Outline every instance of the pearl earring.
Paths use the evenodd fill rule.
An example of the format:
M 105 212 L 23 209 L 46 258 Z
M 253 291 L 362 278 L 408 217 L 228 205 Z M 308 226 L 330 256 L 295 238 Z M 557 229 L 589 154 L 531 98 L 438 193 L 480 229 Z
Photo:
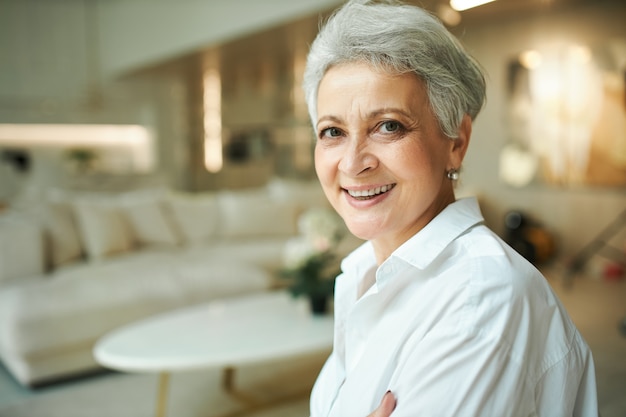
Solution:
M 458 170 L 453 168 L 447 171 L 447 178 L 453 181 L 455 181 L 459 179 L 459 172 Z

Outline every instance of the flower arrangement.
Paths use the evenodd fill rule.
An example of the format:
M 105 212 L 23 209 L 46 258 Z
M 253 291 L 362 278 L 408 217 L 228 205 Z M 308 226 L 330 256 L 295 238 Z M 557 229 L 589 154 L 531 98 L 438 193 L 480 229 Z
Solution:
M 342 221 L 332 210 L 324 208 L 313 208 L 302 214 L 298 220 L 299 236 L 289 240 L 286 245 L 284 256 L 284 266 L 281 276 L 289 281 L 289 290 L 295 296 L 308 296 L 312 303 L 320 303 L 319 310 L 325 310 L 325 303 L 334 290 L 334 282 L 336 277 L 340 272 L 339 261 L 335 253 L 337 246 L 345 235 L 345 227 Z M 320 312 L 315 305 L 312 306 L 314 313 Z

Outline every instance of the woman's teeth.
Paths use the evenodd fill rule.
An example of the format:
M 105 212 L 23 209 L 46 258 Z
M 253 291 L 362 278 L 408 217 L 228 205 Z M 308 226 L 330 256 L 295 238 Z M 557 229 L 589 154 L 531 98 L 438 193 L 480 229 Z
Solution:
M 386 185 L 368 190 L 347 190 L 350 196 L 359 199 L 367 199 L 372 197 L 386 192 L 392 189 L 395 184 Z

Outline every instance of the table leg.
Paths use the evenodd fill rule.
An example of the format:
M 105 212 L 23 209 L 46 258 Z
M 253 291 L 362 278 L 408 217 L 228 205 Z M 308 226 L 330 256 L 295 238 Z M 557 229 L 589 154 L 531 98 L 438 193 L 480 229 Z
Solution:
M 248 394 L 238 389 L 235 385 L 235 370 L 232 366 L 223 369 L 222 380 L 222 389 L 232 398 L 241 404 L 244 408 L 219 416 L 222 417 L 242 417 L 252 412 L 258 411 L 301 398 L 309 394 L 309 390 L 302 392 L 289 395 L 284 395 L 277 398 L 267 399 L 261 399 Z
M 161 372 L 159 375 L 158 389 L 158 393 L 156 407 L 156 417 L 165 417 L 167 412 L 167 401 L 169 385 L 169 376 L 170 376 L 168 372 Z
M 249 407 L 254 408 L 258 407 L 260 404 L 259 400 L 237 389 L 234 382 L 235 378 L 235 369 L 232 367 L 224 368 L 222 378 L 222 387 L 225 392 L 233 398 Z

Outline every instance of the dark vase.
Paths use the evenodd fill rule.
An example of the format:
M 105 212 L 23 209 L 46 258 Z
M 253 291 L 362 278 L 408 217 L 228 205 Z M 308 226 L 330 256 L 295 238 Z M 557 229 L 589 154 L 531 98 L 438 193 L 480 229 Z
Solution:
M 323 315 L 327 313 L 328 303 L 328 297 L 325 295 L 318 295 L 312 294 L 314 295 L 309 295 L 309 299 L 312 315 Z

